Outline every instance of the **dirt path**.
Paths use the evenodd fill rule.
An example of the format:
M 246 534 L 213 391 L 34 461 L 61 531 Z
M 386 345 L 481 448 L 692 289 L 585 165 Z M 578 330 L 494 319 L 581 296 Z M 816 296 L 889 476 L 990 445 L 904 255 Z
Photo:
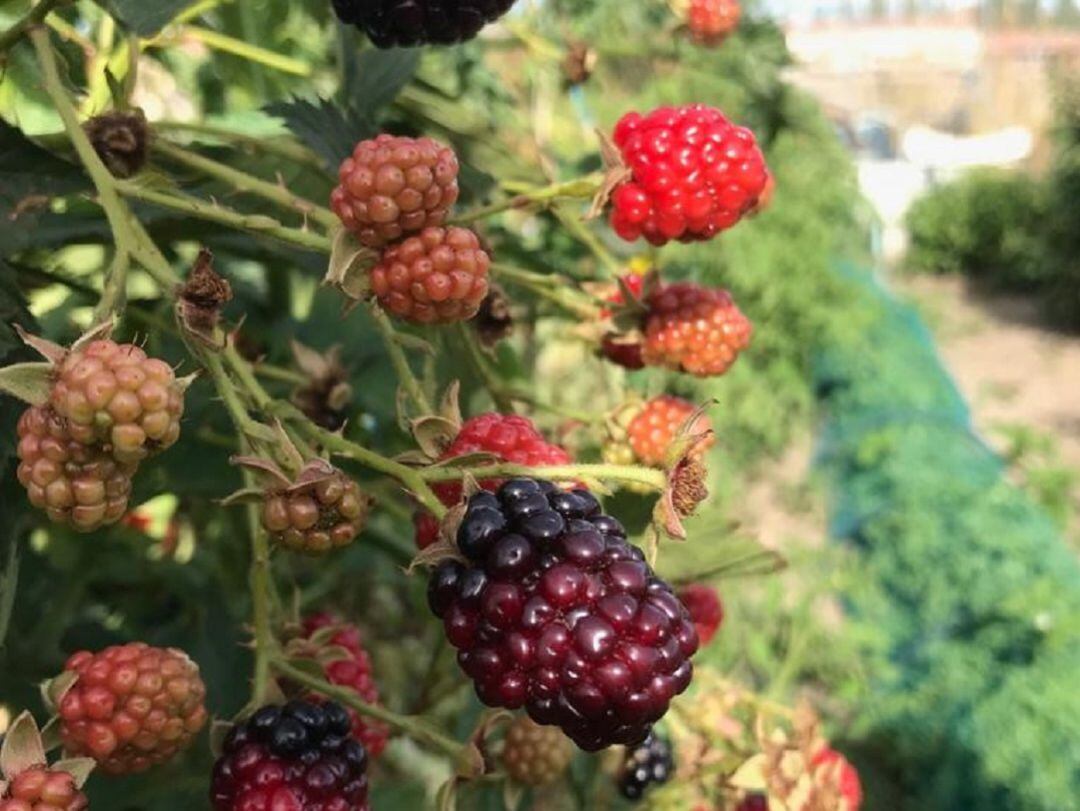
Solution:
M 1054 506 L 1062 499 L 1072 501 L 1071 536 L 1080 542 L 1080 397 L 1080 338 L 1042 328 L 1034 303 L 1011 296 L 990 296 L 974 290 L 961 279 L 925 277 L 902 278 L 897 286 L 920 307 L 935 333 L 940 353 L 972 408 L 977 428 L 1003 455 L 1021 451 L 1017 473 Z

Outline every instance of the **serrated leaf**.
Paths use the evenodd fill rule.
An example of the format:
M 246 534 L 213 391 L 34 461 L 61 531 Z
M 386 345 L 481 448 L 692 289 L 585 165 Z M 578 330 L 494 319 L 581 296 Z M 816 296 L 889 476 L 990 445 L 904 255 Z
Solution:
M 69 758 L 58 761 L 51 766 L 52 770 L 66 772 L 73 777 L 76 787 L 81 789 L 85 784 L 96 765 L 94 759 L 82 757 L 84 758 Z
M 150 3 L 145 0 L 111 0 L 110 5 L 114 16 L 140 36 L 146 37 L 156 34 L 169 23 L 182 11 L 191 4 L 191 0 L 154 0 Z
M 52 197 L 90 188 L 89 181 L 78 166 L 60 158 L 34 143 L 19 130 L 0 120 L 0 218 L 6 220 L 19 218 L 12 215 L 24 208 L 36 198 L 42 198 L 46 201 Z M 7 252 L 8 246 L 0 246 L 0 251 Z
M 313 102 L 297 98 L 290 101 L 272 103 L 263 108 L 266 113 L 282 120 L 290 131 L 303 143 L 321 157 L 328 167 L 336 168 L 353 150 L 357 142 L 375 135 L 378 131 L 373 123 L 358 117 L 351 111 L 343 109 L 331 101 L 319 97 Z
M 36 721 L 28 711 L 24 711 L 12 724 L 8 730 L 0 747 L 0 772 L 9 780 L 30 768 L 45 764 L 46 758 L 40 734 Z
M 418 66 L 421 54 L 420 49 L 395 48 L 386 50 L 370 49 L 363 51 L 346 66 L 345 82 L 339 95 L 348 107 L 372 121 L 380 110 L 394 100 L 403 88 L 412 78 Z

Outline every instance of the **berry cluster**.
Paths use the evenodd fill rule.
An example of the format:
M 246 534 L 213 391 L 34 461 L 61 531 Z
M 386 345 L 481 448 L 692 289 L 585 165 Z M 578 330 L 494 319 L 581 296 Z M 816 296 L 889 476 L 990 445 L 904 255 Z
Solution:
M 739 0 L 691 0 L 687 15 L 687 23 L 692 39 L 698 44 L 709 47 L 719 46 L 734 32 L 738 25 L 741 15 L 741 8 Z
M 435 571 L 429 585 L 429 602 L 434 613 L 443 620 L 448 639 L 458 650 L 459 665 L 473 680 L 480 699 L 488 705 L 516 709 L 524 706 L 536 723 L 558 726 L 581 748 L 591 752 L 615 744 L 637 744 L 647 736 L 652 725 L 665 714 L 672 698 L 684 691 L 692 680 L 690 657 L 698 648 L 698 638 L 684 606 L 644 561 L 643 553 L 628 542 L 620 522 L 602 513 L 596 499 L 586 490 L 564 491 L 547 482 L 515 478 L 502 485 L 496 494 L 481 492 L 472 496 L 457 534 L 457 546 L 465 560 L 444 561 Z
M 48 404 L 30 406 L 22 415 L 17 426 L 19 467 L 16 474 L 34 506 L 45 511 L 51 520 L 85 533 L 119 521 L 126 512 L 133 479 L 142 460 L 173 445 L 179 437 L 185 385 L 164 361 L 148 357 L 141 347 L 100 339 L 66 352 L 53 364 Z
M 485 25 L 499 18 L 511 8 L 515 0 L 333 0 L 333 7 L 342 22 L 360 27 L 377 47 L 384 48 L 429 44 L 446 45 L 474 38 Z
M 99 653 L 84 651 L 72 655 L 66 663 L 65 673 L 73 674 L 74 681 L 59 700 L 60 733 L 68 753 L 93 758 L 104 772 L 115 774 L 137 773 L 169 760 L 188 746 L 206 723 L 205 690 L 197 665 L 180 650 L 155 648 L 140 642 L 107 648 Z
M 567 769 L 573 757 L 573 746 L 567 737 L 557 728 L 539 725 L 525 714 L 517 717 L 507 730 L 502 755 L 502 763 L 508 775 L 517 782 L 527 786 L 544 786 L 556 781 Z
M 351 722 L 348 713 L 337 703 L 290 702 L 283 707 L 266 706 L 230 731 L 224 743 L 223 752 L 214 767 L 210 797 L 214 811 L 368 811 L 368 756 L 362 744 L 350 736 Z
M 356 626 L 343 623 L 339 618 L 324 613 L 308 616 L 303 623 L 303 630 L 309 639 L 323 629 L 333 629 L 333 634 L 324 640 L 326 646 L 339 648 L 345 655 L 324 664 L 325 678 L 332 684 L 351 689 L 368 704 L 377 705 L 380 700 L 379 689 L 373 678 L 371 659 L 364 648 L 360 630 Z M 377 758 L 384 750 L 389 738 L 389 728 L 383 723 L 361 715 L 353 710 L 346 708 L 351 720 L 352 736 L 363 745 L 371 758 Z M 323 699 L 316 694 L 310 694 L 305 699 L 319 704 Z
M 343 224 L 364 245 L 382 252 L 369 273 L 371 291 L 382 307 L 400 319 L 422 324 L 447 324 L 467 320 L 476 315 L 489 292 L 488 272 L 492 261 L 473 230 L 457 227 L 442 227 L 459 195 L 458 177 L 459 165 L 453 150 L 429 138 L 417 139 L 386 134 L 360 142 L 339 168 L 339 185 L 332 191 L 331 206 Z
M 286 488 L 273 489 L 264 496 L 261 515 L 262 524 L 275 542 L 285 548 L 311 555 L 319 555 L 349 545 L 364 528 L 371 508 L 371 499 L 361 491 L 356 483 L 340 471 L 316 461 L 306 469 L 310 474 L 302 473 L 297 482 Z
M 506 415 L 492 412 L 473 417 L 464 422 L 459 432 L 437 461 L 442 461 L 474 453 L 488 453 L 503 461 L 533 467 L 565 465 L 572 461 L 568 452 L 560 446 L 548 442 L 529 418 L 517 415 Z M 437 539 L 438 525 L 429 513 L 419 513 L 416 520 L 416 540 L 419 548 L 425 548 Z M 462 499 L 462 486 L 458 481 L 434 484 L 433 490 L 444 505 L 451 506 Z M 484 490 L 494 491 L 501 485 L 501 480 L 484 480 L 479 483 Z
M 614 140 L 630 173 L 629 179 L 616 188 L 612 196 L 611 225 L 618 235 L 629 242 L 643 237 L 656 246 L 675 240 L 686 242 L 706 240 L 733 226 L 754 207 L 765 186 L 767 173 L 766 163 L 751 131 L 732 124 L 719 110 L 701 104 L 679 107 L 662 107 L 644 116 L 636 112 L 625 115 L 615 127 Z
M 690 584 L 677 592 L 680 599 L 686 607 L 698 634 L 701 645 L 706 645 L 712 640 L 722 624 L 724 615 L 721 601 L 716 589 L 706 584 Z
M 661 785 L 667 782 L 673 774 L 675 766 L 671 743 L 652 732 L 644 742 L 628 751 L 619 776 L 618 785 L 620 793 L 629 800 L 638 800 L 643 796 L 647 789 L 654 785 Z
M 37 766 L 21 772 L 13 777 L 5 788 L 0 788 L 0 811 L 84 811 L 88 806 L 88 800 L 85 794 L 79 790 L 72 775 L 63 770 L 51 770 L 44 766 Z

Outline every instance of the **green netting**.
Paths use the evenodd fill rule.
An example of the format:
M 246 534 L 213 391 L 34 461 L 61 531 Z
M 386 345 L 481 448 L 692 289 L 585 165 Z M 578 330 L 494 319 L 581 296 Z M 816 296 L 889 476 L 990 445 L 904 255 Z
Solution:
M 1080 566 L 1075 555 L 1032 499 L 1009 482 L 1001 461 L 973 431 L 969 411 L 933 348 L 932 339 L 917 313 L 888 296 L 869 274 L 846 266 L 837 271 L 865 293 L 862 306 L 875 310 L 870 327 L 858 342 L 827 346 L 817 363 L 816 382 L 827 415 L 819 456 L 833 483 L 832 532 L 861 551 L 867 576 L 848 601 L 854 621 L 872 625 L 885 642 L 873 672 L 872 699 L 861 711 L 858 746 L 871 783 L 880 784 L 878 807 L 1019 811 L 1080 809 Z

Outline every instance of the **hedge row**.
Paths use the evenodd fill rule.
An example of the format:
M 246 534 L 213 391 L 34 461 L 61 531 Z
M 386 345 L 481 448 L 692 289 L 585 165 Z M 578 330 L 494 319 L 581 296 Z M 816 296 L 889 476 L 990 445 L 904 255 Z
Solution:
M 863 553 L 865 584 L 847 597 L 853 617 L 881 632 L 883 644 L 875 654 L 871 700 L 860 707 L 853 746 L 865 769 L 874 808 L 1045 811 L 1080 808 L 1080 565 L 1047 516 L 1022 492 L 1008 482 L 1001 462 L 973 431 L 970 414 L 935 353 L 931 338 L 915 312 L 891 299 L 865 274 L 847 267 L 840 273 L 865 293 L 866 304 L 877 315 L 858 343 L 833 344 L 823 351 L 817 370 L 818 391 L 827 414 L 820 457 L 833 485 L 833 535 L 849 540 Z

